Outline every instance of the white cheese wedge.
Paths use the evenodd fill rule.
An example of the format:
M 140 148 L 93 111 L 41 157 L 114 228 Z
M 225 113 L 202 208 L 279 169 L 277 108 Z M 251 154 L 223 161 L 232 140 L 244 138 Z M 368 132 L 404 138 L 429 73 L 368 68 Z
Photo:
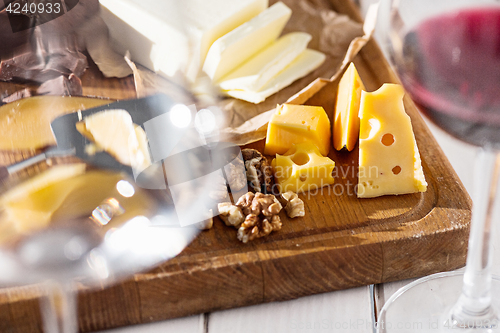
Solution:
M 306 49 L 308 44 L 312 37 L 308 34 L 303 32 L 294 32 L 283 36 L 250 59 L 238 68 L 220 80 L 218 84 L 222 90 L 236 90 L 259 91 L 274 77 L 284 69 Z
M 149 153 L 147 148 L 146 135 L 141 127 L 134 124 L 130 115 L 126 110 L 108 110 L 99 112 L 84 118 L 85 129 L 92 137 L 94 142 L 101 148 L 116 158 L 120 163 L 131 166 L 135 169 L 142 170 L 151 164 Z
M 164 76 L 173 76 L 180 68 L 189 79 L 193 80 L 197 77 L 210 47 L 216 40 L 242 24 L 252 19 L 268 7 L 268 0 L 160 0 L 99 0 L 101 7 L 101 15 L 108 26 L 110 34 L 111 46 L 118 52 L 124 55 L 126 51 L 130 51 L 132 60 Z
M 217 81 L 243 63 L 262 49 L 277 39 L 290 17 L 292 13 L 291 9 L 281 2 L 278 2 L 251 20 L 241 25 L 227 34 L 216 40 L 209 49 L 203 68 L 203 70 L 212 80 Z
M 409 116 L 405 112 L 403 103 L 404 89 L 398 84 L 384 84 L 381 88 L 372 93 L 362 92 L 359 115 L 360 119 L 359 156 L 358 197 L 365 198 L 391 194 L 402 194 L 426 191 L 427 185 L 422 169 L 420 157 Z
M 281 72 L 270 80 L 267 83 L 260 91 L 236 90 L 227 90 L 222 92 L 229 96 L 257 104 L 264 101 L 268 97 L 286 87 L 295 81 L 305 76 L 320 66 L 324 61 L 326 57 L 323 53 L 314 50 L 306 49 Z

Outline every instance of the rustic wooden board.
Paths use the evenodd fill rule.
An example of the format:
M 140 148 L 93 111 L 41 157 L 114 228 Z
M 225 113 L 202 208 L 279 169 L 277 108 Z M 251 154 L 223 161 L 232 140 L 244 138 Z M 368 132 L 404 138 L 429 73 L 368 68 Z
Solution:
M 302 196 L 307 205 L 305 217 L 284 222 L 283 230 L 244 245 L 236 239 L 236 230 L 225 226 L 217 220 L 212 229 L 203 233 L 177 257 L 145 273 L 139 274 L 115 286 L 96 290 L 82 290 L 79 297 L 80 330 L 90 331 L 140 323 L 253 304 L 290 299 L 312 294 L 421 276 L 436 272 L 454 269 L 464 265 L 467 248 L 471 202 L 464 188 L 413 104 L 406 99 L 407 111 L 412 120 L 426 178 L 430 186 L 425 193 L 360 200 L 350 194 L 335 195 L 335 186 L 309 198 Z M 0 332 L 41 332 L 36 299 L 42 294 L 37 287 L 25 287 L 0 290 Z M 363 49 L 354 61 L 368 90 L 375 90 L 383 83 L 397 81 L 375 42 L 371 41 Z M 86 73 L 83 80 L 85 94 L 121 99 L 134 97 L 132 80 L 106 80 L 93 68 Z M 350 154 L 330 153 L 339 168 L 337 183 L 346 188 L 357 181 L 351 169 L 356 167 L 357 150 Z M 335 101 L 336 81 L 323 89 L 305 104 L 314 105 L 328 97 L 329 103 L 322 104 L 331 115 Z M 333 9 L 360 21 L 360 15 L 349 0 L 330 0 Z M 14 92 L 17 88 L 11 85 L 7 88 Z M 252 146 L 262 147 L 262 141 Z

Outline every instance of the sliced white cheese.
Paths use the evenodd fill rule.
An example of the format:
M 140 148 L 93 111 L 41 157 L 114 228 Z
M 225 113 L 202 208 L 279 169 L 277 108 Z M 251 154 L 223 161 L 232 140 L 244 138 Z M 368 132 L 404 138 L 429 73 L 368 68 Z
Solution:
M 115 50 L 123 55 L 129 49 L 132 60 L 164 76 L 173 76 L 177 70 L 181 69 L 190 80 L 194 80 L 199 73 L 208 51 L 213 42 L 227 33 L 256 16 L 267 8 L 269 0 L 182 0 L 99 0 L 101 7 L 101 16 L 109 27 L 111 45 Z
M 235 90 L 260 91 L 268 82 L 285 68 L 305 50 L 312 37 L 308 34 L 303 32 L 294 32 L 283 36 L 257 54 L 231 73 L 221 79 L 218 83 L 222 90 Z
M 260 91 L 234 90 L 222 91 L 229 96 L 257 104 L 263 101 L 268 97 L 291 84 L 295 81 L 305 76 L 320 66 L 325 61 L 325 56 L 323 53 L 310 49 L 306 49 L 290 64 L 280 73 L 270 80 Z
M 125 110 L 116 109 L 118 110 L 108 110 L 96 113 L 84 118 L 85 130 L 92 136 L 95 143 L 104 150 L 116 158 L 120 163 L 131 166 L 136 169 L 142 170 L 151 163 L 147 147 L 146 136 L 143 129 L 133 123 L 130 114 Z
M 278 2 L 251 20 L 241 25 L 227 34 L 216 40 L 209 49 L 203 68 L 203 70 L 212 80 L 216 81 L 230 72 L 261 50 L 263 48 L 276 40 L 281 33 L 285 25 L 288 21 L 292 13 L 291 9 L 281 2 Z

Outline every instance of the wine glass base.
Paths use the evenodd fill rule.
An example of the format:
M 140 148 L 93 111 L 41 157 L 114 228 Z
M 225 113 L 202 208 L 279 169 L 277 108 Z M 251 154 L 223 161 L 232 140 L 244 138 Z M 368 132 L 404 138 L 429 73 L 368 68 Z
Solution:
M 379 314 L 376 327 L 378 333 L 401 333 L 430 332 L 434 333 L 449 332 L 500 333 L 500 318 L 494 319 L 486 318 L 467 323 L 459 323 L 453 320 L 449 312 L 459 298 L 463 282 L 463 272 L 445 272 L 428 276 L 415 281 L 400 289 L 389 298 Z M 500 310 L 500 277 L 493 277 L 491 286 L 493 311 Z

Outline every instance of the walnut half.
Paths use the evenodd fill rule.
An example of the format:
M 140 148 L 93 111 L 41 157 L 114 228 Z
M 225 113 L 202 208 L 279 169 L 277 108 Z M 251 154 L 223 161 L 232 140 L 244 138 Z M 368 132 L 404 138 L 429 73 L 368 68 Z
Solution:
M 273 194 L 263 194 L 259 192 L 255 194 L 249 192 L 241 197 L 236 204 L 246 216 L 244 221 L 238 229 L 237 238 L 244 243 L 245 243 L 254 239 L 269 235 L 273 231 L 281 230 L 282 223 L 278 215 L 283 207 Z
M 300 198 L 299 199 L 297 194 L 291 191 L 284 192 L 286 193 L 281 194 L 281 196 L 287 203 L 285 207 L 285 210 L 287 214 L 290 218 L 300 217 L 305 216 L 305 210 L 304 203 Z
M 262 219 L 262 220 L 257 216 L 253 214 L 249 214 L 238 230 L 237 238 L 244 243 L 246 243 L 251 240 L 269 235 L 273 231 L 277 231 L 281 229 L 282 225 L 281 221 L 278 215 L 273 215 L 270 219 L 266 218 Z

